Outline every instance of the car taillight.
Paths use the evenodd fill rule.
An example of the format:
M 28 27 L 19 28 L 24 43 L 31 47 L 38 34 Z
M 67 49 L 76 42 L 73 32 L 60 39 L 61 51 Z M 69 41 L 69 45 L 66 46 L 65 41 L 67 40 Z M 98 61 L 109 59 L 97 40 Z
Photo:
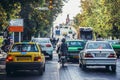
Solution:
M 110 58 L 116 58 L 116 54 L 112 54 L 112 53 L 107 57 Z
M 83 57 L 89 58 L 93 58 L 92 54 L 90 53 L 85 53 L 85 56 Z
M 46 44 L 46 47 L 51 47 L 51 44 Z
M 13 57 L 12 56 L 8 56 L 6 59 L 6 63 L 7 62 L 13 61 Z
M 34 61 L 41 61 L 41 57 L 34 57 Z

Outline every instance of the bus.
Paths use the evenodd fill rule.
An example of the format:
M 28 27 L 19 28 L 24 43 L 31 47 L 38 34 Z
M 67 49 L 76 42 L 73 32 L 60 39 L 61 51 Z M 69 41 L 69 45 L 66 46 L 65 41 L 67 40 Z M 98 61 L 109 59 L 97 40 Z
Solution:
M 93 28 L 91 27 L 79 27 L 78 31 L 77 32 L 77 38 L 83 40 L 93 40 L 94 39 L 93 32 Z

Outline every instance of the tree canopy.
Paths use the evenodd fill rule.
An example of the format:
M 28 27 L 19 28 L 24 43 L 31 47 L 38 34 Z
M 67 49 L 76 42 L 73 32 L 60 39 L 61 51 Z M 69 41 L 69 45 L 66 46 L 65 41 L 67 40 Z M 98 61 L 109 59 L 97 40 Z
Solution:
M 45 10 L 40 10 L 36 8 L 41 7 L 49 7 L 49 0 L 0 0 L 0 16 L 1 14 L 0 19 L 0 31 L 2 31 L 6 29 L 9 25 L 9 21 L 13 19 L 22 18 L 24 21 L 24 31 L 22 35 L 23 35 L 23 39 L 27 40 L 31 39 L 31 36 L 36 36 L 36 37 L 40 34 L 42 37 L 47 36 L 51 35 L 50 34 L 51 27 L 53 26 L 53 22 L 56 18 L 58 14 L 62 12 L 63 1 L 65 0 L 51 0 L 54 2 L 52 3 L 53 9 Z
M 81 26 L 83 27 L 90 26 L 88 27 L 93 27 L 95 34 L 96 32 L 96 37 L 97 35 L 101 35 L 103 37 L 108 37 L 110 36 L 118 38 L 120 35 L 120 0 L 81 0 L 81 2 L 82 12 L 80 13 L 74 18 L 76 28 L 77 27 Z

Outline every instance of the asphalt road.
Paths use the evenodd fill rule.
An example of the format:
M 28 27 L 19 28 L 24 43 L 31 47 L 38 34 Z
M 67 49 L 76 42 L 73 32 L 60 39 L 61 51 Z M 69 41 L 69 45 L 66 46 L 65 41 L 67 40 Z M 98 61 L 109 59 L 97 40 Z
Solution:
M 97 66 L 93 67 L 92 66 L 88 67 L 87 68 L 84 72 L 81 68 L 80 69 L 77 63 L 69 63 L 65 64 L 65 67 L 61 67 L 61 65 L 56 61 L 58 61 L 57 56 L 57 54 L 54 54 L 54 56 L 53 60 L 49 61 L 51 60 L 46 60 L 46 69 L 45 73 L 41 76 L 37 73 L 39 72 L 33 71 L 26 71 L 26 72 L 24 71 L 18 72 L 15 74 L 9 77 L 7 77 L 5 72 L 4 70 L 0 71 L 0 80 L 120 80 L 120 59 L 117 60 L 117 68 L 116 72 L 107 71 L 104 66 L 102 67 Z

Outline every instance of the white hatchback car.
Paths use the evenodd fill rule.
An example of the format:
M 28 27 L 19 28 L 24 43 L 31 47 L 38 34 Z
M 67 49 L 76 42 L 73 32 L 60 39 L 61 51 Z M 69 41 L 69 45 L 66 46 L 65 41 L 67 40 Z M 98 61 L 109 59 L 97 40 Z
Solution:
M 88 66 L 105 66 L 107 70 L 108 69 L 109 71 L 110 68 L 110 66 L 112 71 L 116 71 L 116 65 L 117 59 L 116 54 L 112 47 L 108 42 L 104 41 L 88 41 L 85 46 L 85 47 L 81 52 L 80 50 L 79 57 L 79 66 L 83 69 L 85 69 L 87 65 Z
M 30 41 L 35 42 L 41 45 L 41 48 L 45 56 L 45 57 L 49 57 L 52 61 L 53 55 L 53 46 L 50 40 L 50 38 L 34 38 Z

